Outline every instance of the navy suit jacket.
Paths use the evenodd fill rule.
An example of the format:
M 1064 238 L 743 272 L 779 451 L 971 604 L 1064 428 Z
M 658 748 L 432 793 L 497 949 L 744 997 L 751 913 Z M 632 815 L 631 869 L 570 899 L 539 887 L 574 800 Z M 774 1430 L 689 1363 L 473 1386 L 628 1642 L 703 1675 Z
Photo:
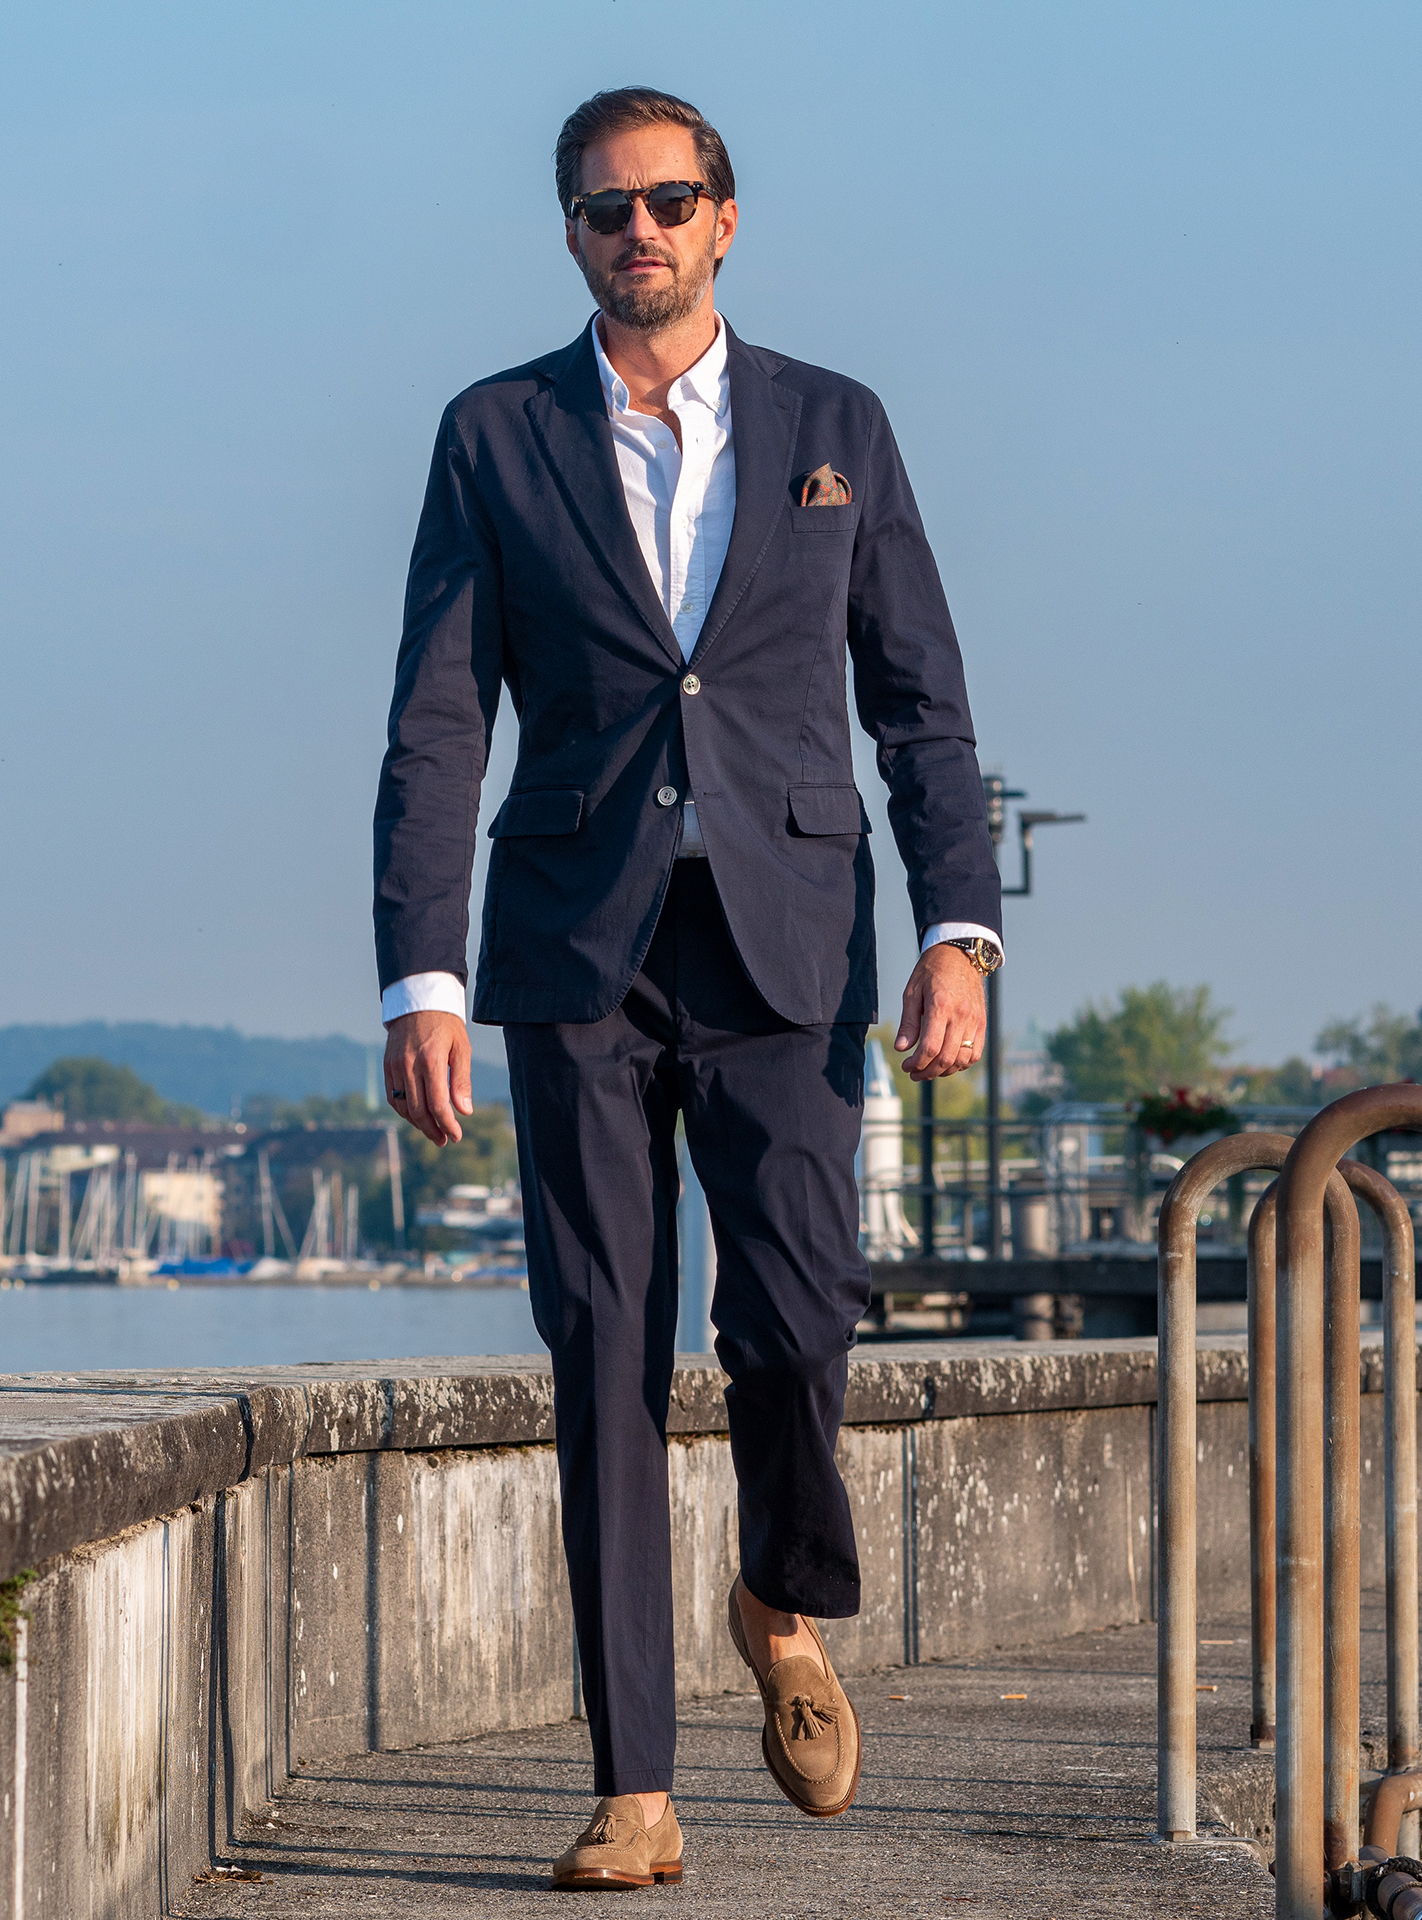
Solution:
M 683 799 L 692 797 L 735 948 L 764 1000 L 792 1024 L 877 1018 L 870 826 L 853 779 L 845 649 L 860 720 L 875 740 L 918 929 L 949 919 L 1000 927 L 1000 898 L 958 646 L 933 558 L 885 412 L 873 393 L 844 377 L 744 343 L 727 329 L 737 499 L 728 554 L 688 669 L 645 564 L 628 514 L 589 332 L 566 348 L 471 386 L 445 410 L 415 544 L 375 824 L 375 922 L 380 985 L 433 969 L 467 978 L 468 905 L 482 777 L 503 684 L 520 722 L 511 792 L 495 817 L 473 1012 L 477 1022 L 593 1022 L 616 1009 L 633 981 L 652 937 L 680 840 Z M 851 482 L 851 505 L 800 507 L 799 478 L 827 463 Z

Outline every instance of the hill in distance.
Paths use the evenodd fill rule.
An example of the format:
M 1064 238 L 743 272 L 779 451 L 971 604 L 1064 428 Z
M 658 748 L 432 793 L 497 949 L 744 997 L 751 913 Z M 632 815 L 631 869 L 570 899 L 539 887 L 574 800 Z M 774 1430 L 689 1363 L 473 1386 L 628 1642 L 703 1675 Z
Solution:
M 377 1086 L 379 1082 L 379 1053 L 342 1034 L 303 1039 L 248 1036 L 228 1027 L 90 1021 L 64 1025 L 13 1025 L 0 1027 L 0 1105 L 19 1096 L 56 1058 L 97 1057 L 132 1070 L 167 1100 L 225 1118 L 254 1094 L 269 1094 L 293 1103 L 314 1094 L 330 1097 L 367 1090 L 367 1052 L 375 1051 Z M 509 1102 L 508 1076 L 502 1068 L 476 1060 L 472 1066 L 472 1090 L 475 1103 Z

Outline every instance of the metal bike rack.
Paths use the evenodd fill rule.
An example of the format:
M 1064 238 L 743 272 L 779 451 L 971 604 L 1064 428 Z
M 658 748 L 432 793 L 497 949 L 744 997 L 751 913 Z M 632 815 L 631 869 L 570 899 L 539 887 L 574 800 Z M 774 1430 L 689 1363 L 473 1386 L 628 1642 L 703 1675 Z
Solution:
M 1282 1169 L 1295 1143 L 1288 1134 L 1261 1132 L 1228 1136 L 1203 1149 L 1179 1172 L 1162 1201 L 1159 1219 L 1159 1349 L 1158 1372 L 1159 1465 L 1158 1708 L 1158 1835 L 1165 1841 L 1190 1841 L 1196 1830 L 1197 1676 L 1196 1512 L 1196 1225 L 1203 1202 L 1216 1186 L 1238 1173 Z M 1251 1585 L 1256 1606 L 1267 1610 L 1255 1627 L 1273 1643 L 1272 1584 L 1255 1573 L 1272 1523 L 1272 1497 L 1256 1507 L 1256 1488 L 1273 1487 L 1272 1422 L 1259 1414 L 1273 1403 L 1273 1380 L 1268 1377 L 1265 1395 L 1256 1402 L 1256 1355 L 1266 1364 L 1273 1354 L 1273 1287 L 1255 1284 L 1252 1270 L 1249 1293 L 1250 1345 Z M 1328 1197 L 1334 1228 L 1334 1260 L 1351 1258 L 1356 1292 L 1358 1237 L 1356 1209 L 1341 1178 L 1330 1185 Z M 1255 1727 L 1272 1728 L 1272 1701 L 1262 1696 L 1255 1701 Z
M 1404 1085 L 1351 1094 L 1316 1116 L 1296 1141 L 1270 1134 L 1233 1136 L 1204 1149 L 1176 1176 L 1160 1218 L 1160 1505 L 1159 1832 L 1162 1839 L 1189 1840 L 1195 1824 L 1195 1225 L 1205 1195 L 1231 1174 L 1273 1166 L 1281 1175 L 1256 1206 L 1249 1233 L 1249 1324 L 1252 1744 L 1276 1747 L 1276 1914 L 1294 1920 L 1361 1911 L 1365 1881 L 1393 1920 L 1422 1911 L 1422 1876 L 1394 1858 L 1401 1821 L 1422 1802 L 1419 1764 L 1416 1335 L 1416 1273 L 1412 1223 L 1406 1203 L 1378 1172 L 1340 1156 L 1366 1135 L 1399 1127 L 1422 1128 L 1422 1088 Z M 1371 1797 L 1364 1846 L 1359 1847 L 1360 1459 L 1359 1231 L 1354 1195 L 1376 1212 L 1384 1238 L 1384 1374 L 1388 1772 Z M 1325 1264 L 1325 1212 L 1333 1243 Z
M 1419 1757 L 1418 1720 L 1415 1342 L 1415 1261 L 1412 1224 L 1407 1205 L 1389 1182 L 1365 1165 L 1346 1159 L 1336 1169 L 1351 1191 L 1377 1214 L 1383 1233 L 1387 1705 L 1387 1766 L 1390 1774 L 1413 1768 Z M 1327 1433 L 1325 1631 L 1326 1696 L 1325 1819 L 1329 1865 L 1339 1865 L 1356 1852 L 1359 1617 L 1359 1366 L 1352 1260 L 1338 1261 L 1336 1247 L 1328 1295 L 1326 1414 Z M 1248 1229 L 1252 1746 L 1271 1749 L 1275 1746 L 1275 1250 L 1277 1182 L 1259 1199 Z M 1380 1811 L 1398 1797 L 1390 1792 L 1380 1804 Z
M 1279 1177 L 1277 1203 L 1277 1570 L 1276 1913 L 1283 1920 L 1322 1920 L 1329 1870 L 1356 1858 L 1356 1797 L 1345 1807 L 1348 1725 L 1331 1722 L 1357 1645 L 1356 1627 L 1349 1624 L 1349 1594 L 1356 1584 L 1356 1554 L 1350 1571 L 1342 1534 L 1328 1563 L 1325 1557 L 1325 1481 L 1336 1481 L 1328 1519 L 1338 1522 L 1345 1462 L 1326 1472 L 1324 1329 L 1324 1197 L 1339 1161 L 1359 1140 L 1383 1130 L 1422 1127 L 1422 1086 L 1377 1087 L 1343 1097 L 1314 1118 L 1295 1141 Z M 1415 1445 L 1410 1470 L 1400 1457 L 1410 1417 L 1415 1441 L 1415 1307 L 1404 1330 L 1388 1321 L 1395 1362 L 1387 1421 L 1392 1458 L 1388 1492 L 1400 1502 L 1389 1523 L 1394 1568 L 1399 1559 L 1397 1534 L 1415 1536 Z M 1390 1680 L 1400 1680 L 1416 1657 L 1415 1625 L 1407 1649 L 1389 1647 Z M 1400 1251 L 1401 1220 L 1382 1190 L 1378 1191 L 1394 1233 L 1389 1265 Z M 1409 1603 L 1394 1586 L 1394 1606 L 1416 1607 L 1415 1575 Z M 1399 1740 L 1404 1712 L 1415 1716 L 1415 1676 L 1412 1704 L 1399 1707 Z M 1345 1589 L 1324 1606 L 1328 1584 Z M 1411 1478 L 1411 1515 L 1401 1511 Z M 1415 1277 L 1392 1293 L 1415 1292 Z M 1325 1663 L 1325 1619 L 1331 1646 Z

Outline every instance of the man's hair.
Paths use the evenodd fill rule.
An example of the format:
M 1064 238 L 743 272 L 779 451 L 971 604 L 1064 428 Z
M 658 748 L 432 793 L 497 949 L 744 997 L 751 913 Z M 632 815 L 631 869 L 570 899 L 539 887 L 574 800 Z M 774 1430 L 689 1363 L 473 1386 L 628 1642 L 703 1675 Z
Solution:
M 675 96 L 648 87 L 626 87 L 600 91 L 574 110 L 563 123 L 554 151 L 556 186 L 562 211 L 567 216 L 581 188 L 581 166 L 585 147 L 617 133 L 659 124 L 680 126 L 692 133 L 696 147 L 698 172 L 717 205 L 735 197 L 735 178 L 722 137 L 695 107 Z

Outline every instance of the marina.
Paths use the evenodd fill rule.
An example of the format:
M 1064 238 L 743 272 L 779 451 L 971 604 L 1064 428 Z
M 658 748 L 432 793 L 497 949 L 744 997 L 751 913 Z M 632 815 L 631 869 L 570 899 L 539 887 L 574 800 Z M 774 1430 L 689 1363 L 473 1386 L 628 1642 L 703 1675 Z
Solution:
M 62 1112 L 18 1101 L 0 1117 L 0 1335 L 10 1368 L 107 1365 L 111 1339 L 152 1365 L 219 1363 L 221 1325 L 271 1331 L 241 1351 L 254 1364 L 358 1358 L 375 1351 L 402 1354 L 530 1351 L 538 1346 L 528 1306 L 521 1195 L 508 1163 L 487 1152 L 480 1180 L 441 1178 L 418 1158 L 423 1143 L 372 1113 L 366 1124 L 176 1130 L 66 1122 Z M 872 1298 L 858 1337 L 1098 1338 L 1155 1333 L 1154 1242 L 1159 1203 L 1195 1138 L 1151 1137 L 1128 1104 L 1057 1100 L 1032 1117 L 947 1116 L 919 1096 L 907 1100 L 878 1039 L 871 1039 L 866 1058 L 866 1100 L 858 1164 L 862 1247 L 871 1265 Z M 1201 1220 L 1201 1313 L 1221 1333 L 1244 1325 L 1246 1228 L 1268 1177 L 1250 1173 L 1230 1182 Z M 683 1141 L 678 1229 L 682 1351 L 709 1352 L 716 1255 L 708 1205 Z M 1422 1211 L 1422 1158 L 1406 1135 L 1373 1142 L 1373 1163 Z M 1310 1109 L 1239 1105 L 1222 1113 L 1227 1130 L 1300 1129 Z M 1379 1251 L 1365 1226 L 1363 1320 L 1380 1298 Z M 79 1305 L 97 1294 L 171 1296 L 174 1308 Z M 432 1303 L 451 1294 L 507 1303 L 436 1310 Z

